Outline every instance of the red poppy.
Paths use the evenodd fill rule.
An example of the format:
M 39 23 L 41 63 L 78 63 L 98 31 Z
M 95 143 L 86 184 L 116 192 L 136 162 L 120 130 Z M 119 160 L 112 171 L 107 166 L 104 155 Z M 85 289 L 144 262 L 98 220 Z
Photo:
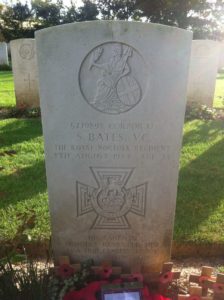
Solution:
M 171 272 L 164 272 L 166 273 L 162 273 L 159 278 L 159 282 L 162 284 L 166 284 L 172 282 L 173 278 L 173 273 Z
M 73 268 L 68 264 L 63 264 L 61 265 L 60 265 L 57 271 L 57 275 L 63 279 L 66 279 L 70 277 L 74 274 L 74 268 Z
M 144 279 L 142 274 L 140 273 L 134 273 L 132 274 L 130 279 L 134 281 L 143 282 L 143 278 Z
M 68 293 L 64 296 L 63 300 L 96 300 L 96 294 L 99 290 L 100 291 L 102 285 L 108 283 L 105 281 L 95 281 L 90 283 L 86 286 L 86 287 L 78 291 L 72 291 Z
M 111 276 L 112 272 L 112 268 L 110 267 L 105 267 L 100 270 L 100 275 L 102 279 L 107 279 Z
M 206 283 L 206 281 L 210 279 L 210 277 L 208 276 L 200 276 L 199 279 L 199 283 L 202 285 Z
M 224 295 L 224 284 L 218 283 L 214 283 L 213 285 L 213 289 L 215 294 L 222 294 L 223 293 Z
M 83 289 L 82 290 L 76 291 L 72 291 L 68 293 L 64 296 L 63 300 L 87 300 L 84 298 L 84 294 Z
M 100 291 L 101 287 L 103 284 L 107 284 L 107 281 L 95 281 L 90 283 L 85 287 L 85 291 L 88 293 L 92 293 L 94 294 L 98 291 Z
M 151 300 L 152 299 L 150 294 L 149 291 L 148 287 L 146 286 L 144 286 L 142 290 L 142 294 L 143 300 Z
M 172 300 L 169 298 L 167 298 L 159 294 L 156 294 L 152 295 L 152 296 L 150 300 Z
M 201 297 L 196 295 L 193 295 L 189 297 L 189 300 L 201 300 Z
M 114 279 L 112 282 L 112 284 L 121 284 L 123 282 L 121 278 L 116 278 L 118 279 Z
M 149 290 L 147 286 L 143 286 L 145 287 L 142 290 L 142 296 L 143 300 L 172 300 L 169 298 L 167 298 L 159 294 L 150 294 Z

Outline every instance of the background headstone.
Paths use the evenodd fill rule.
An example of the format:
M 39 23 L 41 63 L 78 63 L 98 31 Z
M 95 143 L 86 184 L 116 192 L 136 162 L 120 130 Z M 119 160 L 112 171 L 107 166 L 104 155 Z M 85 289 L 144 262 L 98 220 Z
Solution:
M 207 105 L 207 106 L 211 107 L 213 106 L 214 92 L 215 94 L 216 79 L 218 68 L 220 53 L 220 43 L 215 41 L 209 40 L 193 40 L 192 43 L 191 59 L 190 66 L 188 84 L 188 102 L 195 102 Z
M 45 143 L 46 164 L 53 237 L 53 246 L 56 262 L 59 255 L 69 255 L 74 262 L 92 258 L 98 263 L 106 259 L 125 268 L 141 264 L 143 272 L 158 270 L 170 256 L 177 187 L 179 155 L 181 145 L 187 86 L 188 69 L 192 36 L 191 32 L 161 25 L 132 22 L 95 21 L 65 25 L 43 30 L 36 33 L 38 62 L 40 81 L 41 109 Z
M 7 43 L 7 46 L 8 56 L 11 57 L 11 54 L 10 43 Z
M 7 44 L 4 42 L 0 42 L 0 65 L 8 65 L 9 63 L 8 57 Z
M 11 55 L 12 59 L 12 64 L 14 83 L 15 87 L 16 101 L 16 107 L 22 107 L 24 106 L 30 108 L 35 107 L 39 107 L 39 100 L 38 79 L 37 62 L 36 58 L 35 39 L 18 39 L 10 42 Z
M 220 47 L 220 54 L 219 65 L 219 69 L 220 71 L 224 69 L 224 41 L 220 42 L 221 46 Z

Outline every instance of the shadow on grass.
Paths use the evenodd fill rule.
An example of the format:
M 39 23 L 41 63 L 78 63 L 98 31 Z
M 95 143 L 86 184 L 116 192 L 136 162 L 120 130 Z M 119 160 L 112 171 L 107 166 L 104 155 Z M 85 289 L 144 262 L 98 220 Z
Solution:
M 216 78 L 217 79 L 224 79 L 224 70 L 223 70 L 219 72 Z
M 222 134 L 224 138 L 224 122 L 220 120 L 215 121 L 213 120 L 211 121 L 198 121 L 198 122 L 197 126 L 194 126 L 194 129 L 189 131 L 188 132 L 184 134 L 183 145 L 183 146 L 188 144 L 201 143 L 210 142 L 208 141 L 213 140 Z M 192 121 L 188 121 L 184 123 L 186 124 Z
M 47 190 L 46 183 L 45 168 L 45 164 L 43 160 L 42 160 L 31 166 L 24 168 L 20 169 L 14 173 L 9 175 L 1 176 L 0 179 L 0 208 L 5 208 L 10 205 L 16 204 L 16 203 L 24 201 L 24 200 L 33 198 L 37 194 L 43 193 Z
M 13 119 L 13 122 L 12 120 L 8 121 L 5 125 L 1 125 L 0 130 L 0 143 L 1 147 L 5 147 L 12 146 L 15 144 L 30 140 L 40 136 L 42 136 L 42 130 L 41 121 L 38 119 Z
M 174 239 L 177 241 L 186 241 L 191 240 L 193 234 L 200 231 L 199 227 L 216 209 L 224 199 L 224 134 L 223 139 L 210 147 L 208 150 L 180 170 L 179 177 L 177 203 L 175 225 L 175 234 Z M 209 140 L 211 134 L 212 135 L 223 134 L 223 124 L 212 123 L 208 122 L 203 124 L 194 130 L 184 136 L 184 144 L 191 142 L 191 143 Z M 205 235 L 209 234 L 209 227 L 205 231 Z M 221 236 L 223 232 L 217 232 L 217 235 Z M 219 228 L 221 231 L 221 223 Z

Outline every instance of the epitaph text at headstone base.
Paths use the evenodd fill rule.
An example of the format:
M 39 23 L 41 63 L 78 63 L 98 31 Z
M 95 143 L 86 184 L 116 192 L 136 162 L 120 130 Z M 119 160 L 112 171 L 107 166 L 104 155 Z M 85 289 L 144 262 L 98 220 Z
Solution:
M 46 164 L 53 237 L 53 245 L 56 262 L 59 255 L 69 255 L 74 262 L 91 258 L 97 263 L 109 259 L 127 269 L 138 263 L 146 271 L 158 270 L 163 262 L 169 258 L 171 245 L 177 186 L 179 153 L 181 145 L 191 41 L 191 32 L 159 25 L 130 22 L 95 21 L 61 26 L 36 32 L 38 62 L 40 81 L 41 107 L 45 144 Z
M 216 80 L 220 55 L 220 43 L 215 41 L 207 40 L 193 40 L 192 43 L 191 59 L 190 66 L 188 84 L 188 102 L 195 102 L 207 105 L 207 106 L 211 107 L 213 106 L 213 102 L 215 90 Z
M 7 44 L 4 42 L 0 42 L 0 65 L 8 65 L 9 63 L 8 57 Z
M 12 59 L 12 64 L 14 83 L 15 86 L 16 102 L 17 107 L 24 107 L 31 108 L 40 106 L 39 101 L 38 73 L 37 68 L 37 64 L 35 43 L 35 39 L 17 39 L 19 40 L 14 40 L 10 42 L 11 55 Z

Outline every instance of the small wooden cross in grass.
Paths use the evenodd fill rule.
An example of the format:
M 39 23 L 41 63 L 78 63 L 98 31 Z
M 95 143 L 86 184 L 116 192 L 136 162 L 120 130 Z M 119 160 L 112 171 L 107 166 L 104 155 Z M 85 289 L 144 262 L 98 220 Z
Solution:
M 214 270 L 212 267 L 204 266 L 202 266 L 201 274 L 199 275 L 191 274 L 189 278 L 189 282 L 191 283 L 195 283 L 199 284 L 202 288 L 202 296 L 206 296 L 208 291 L 208 286 L 207 281 L 210 280 L 215 280 L 215 279 L 214 275 L 212 278 L 212 274 Z
M 222 273 L 218 273 L 216 278 L 214 279 L 216 280 L 208 280 L 207 283 L 208 288 L 212 289 L 214 293 L 214 297 L 213 300 L 224 300 L 224 274 Z
M 207 296 L 202 296 L 202 287 L 197 286 L 193 286 L 189 288 L 190 292 L 190 294 L 188 295 L 178 295 L 178 300 L 211 300 L 214 298 Z
M 92 269 L 96 275 L 101 275 L 101 277 L 105 278 L 105 279 L 110 277 L 110 275 L 120 275 L 122 271 L 122 268 L 120 267 L 113 267 L 111 262 L 109 261 L 103 261 L 100 266 L 92 266 Z
M 79 264 L 71 264 L 70 262 L 70 258 L 67 256 L 59 256 L 58 259 L 58 263 L 59 265 L 54 267 L 53 269 L 55 273 L 56 274 L 63 279 L 65 279 L 69 277 L 73 274 L 81 270 L 81 265 Z

